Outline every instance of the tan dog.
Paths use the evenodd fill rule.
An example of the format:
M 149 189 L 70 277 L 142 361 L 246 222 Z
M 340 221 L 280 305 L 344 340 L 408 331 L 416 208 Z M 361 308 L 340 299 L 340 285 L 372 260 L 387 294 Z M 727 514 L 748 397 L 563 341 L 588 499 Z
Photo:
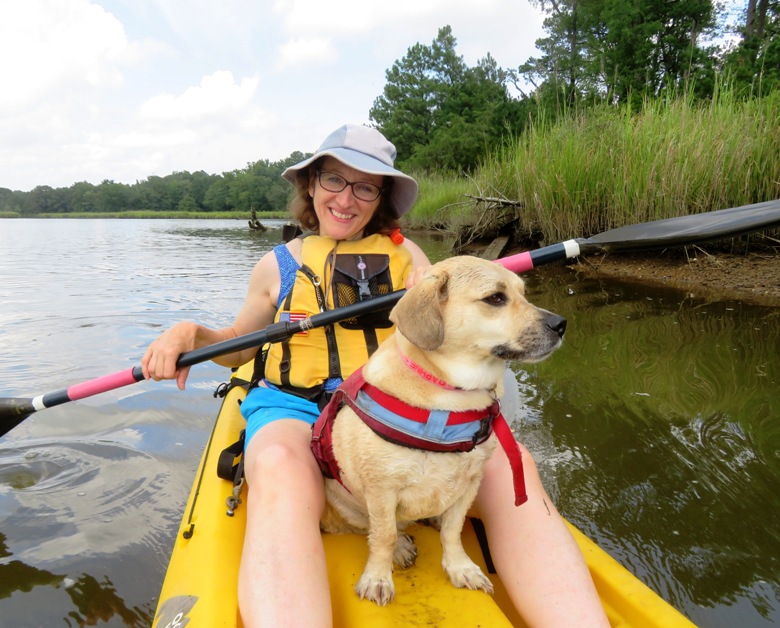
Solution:
M 398 330 L 372 356 L 362 371 L 365 381 L 409 406 L 458 413 L 489 408 L 502 394 L 507 359 L 534 362 L 545 358 L 561 345 L 566 320 L 530 304 L 524 297 L 524 281 L 496 263 L 462 255 L 435 264 L 418 283 L 403 296 L 390 315 Z M 359 596 L 383 605 L 393 599 L 392 562 L 408 568 L 418 554 L 412 538 L 402 532 L 407 523 L 439 516 L 443 567 L 455 586 L 492 592 L 492 584 L 462 548 L 461 534 L 467 512 L 476 496 L 484 466 L 496 446 L 497 438 L 484 432 L 483 441 L 468 452 L 440 452 L 400 446 L 376 434 L 349 405 L 341 405 L 331 424 L 332 451 L 340 471 L 340 479 L 326 479 L 327 506 L 320 523 L 325 532 L 368 532 L 369 558 L 355 589 Z

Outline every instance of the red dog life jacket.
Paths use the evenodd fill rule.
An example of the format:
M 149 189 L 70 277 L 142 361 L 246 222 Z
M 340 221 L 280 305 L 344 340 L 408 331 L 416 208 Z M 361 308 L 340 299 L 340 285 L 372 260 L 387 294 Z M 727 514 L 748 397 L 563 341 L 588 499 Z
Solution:
M 486 409 L 461 411 L 429 410 L 412 406 L 382 391 L 365 381 L 362 375 L 362 369 L 358 369 L 334 392 L 333 396 L 313 426 L 311 449 L 325 477 L 336 479 L 341 483 L 341 472 L 332 448 L 332 426 L 339 409 L 346 403 L 379 436 L 398 445 L 437 452 L 467 452 L 487 440 L 494 430 L 509 460 L 512 468 L 516 507 L 527 501 L 522 464 L 522 455 L 497 401 Z

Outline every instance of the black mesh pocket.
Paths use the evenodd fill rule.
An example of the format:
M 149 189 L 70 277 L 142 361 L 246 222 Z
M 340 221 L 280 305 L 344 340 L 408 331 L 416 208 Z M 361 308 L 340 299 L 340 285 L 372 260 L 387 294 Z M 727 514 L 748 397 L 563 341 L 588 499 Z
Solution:
M 338 308 L 390 293 L 393 289 L 389 266 L 389 256 L 382 254 L 336 254 L 332 283 L 334 305 Z M 392 326 L 389 317 L 389 309 L 341 321 L 340 325 L 347 329 L 387 328 Z

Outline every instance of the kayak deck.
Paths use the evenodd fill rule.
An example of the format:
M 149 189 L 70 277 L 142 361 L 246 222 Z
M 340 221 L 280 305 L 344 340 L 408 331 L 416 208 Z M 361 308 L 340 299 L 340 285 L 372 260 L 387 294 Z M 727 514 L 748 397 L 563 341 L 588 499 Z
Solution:
M 223 449 L 236 441 L 244 422 L 238 410 L 238 400 L 245 395 L 243 388 L 235 387 L 225 397 L 213 432 L 205 449 L 176 539 L 153 624 L 155 628 L 183 625 L 189 620 L 191 626 L 243 626 L 238 613 L 237 592 L 238 573 L 246 519 L 246 505 L 242 502 L 230 517 L 226 500 L 232 493 L 232 484 L 216 476 L 217 461 Z M 417 564 L 407 569 L 394 571 L 395 599 L 384 608 L 357 597 L 354 587 L 364 568 L 368 550 L 365 536 L 323 534 L 333 609 L 334 627 L 439 626 L 443 628 L 525 626 L 512 605 L 498 575 L 489 572 L 477 532 L 481 523 L 467 521 L 463 535 L 464 546 L 468 554 L 489 576 L 495 587 L 494 595 L 453 587 L 441 566 L 441 548 L 437 530 L 418 524 L 408 528 L 418 547 Z M 612 626 L 662 627 L 695 626 L 691 622 L 570 524 L 570 529 L 583 553 Z M 252 374 L 246 365 L 235 374 L 247 380 Z

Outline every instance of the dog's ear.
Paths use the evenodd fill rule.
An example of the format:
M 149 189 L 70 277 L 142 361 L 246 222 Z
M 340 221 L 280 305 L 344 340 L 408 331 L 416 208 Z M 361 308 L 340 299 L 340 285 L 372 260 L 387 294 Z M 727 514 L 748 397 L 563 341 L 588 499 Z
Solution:
M 390 319 L 397 327 L 401 334 L 407 338 L 410 342 L 424 350 L 435 350 L 444 342 L 444 321 L 442 311 L 442 307 L 448 299 L 449 281 L 449 274 L 442 270 L 427 275 L 422 279 L 400 299 L 391 312 Z

